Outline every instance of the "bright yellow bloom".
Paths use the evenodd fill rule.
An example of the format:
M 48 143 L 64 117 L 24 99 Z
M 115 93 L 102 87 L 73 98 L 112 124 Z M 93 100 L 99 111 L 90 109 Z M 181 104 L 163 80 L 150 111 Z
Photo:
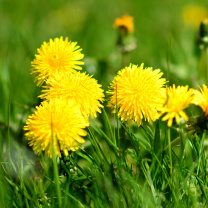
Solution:
M 197 90 L 194 91 L 194 97 L 193 104 L 200 106 L 204 113 L 207 118 L 208 116 L 208 87 L 204 84 L 203 84 L 201 89 L 200 87 L 200 91 L 202 92 L 200 92 Z
M 114 23 L 114 27 L 119 28 L 117 27 L 122 27 L 126 28 L 127 32 L 132 33 L 133 33 L 134 29 L 133 18 L 131 16 L 125 15 L 121 17 L 116 19 Z
M 181 116 L 184 120 L 188 120 L 188 116 L 186 114 L 183 110 L 188 107 L 188 105 L 192 103 L 193 99 L 193 89 L 189 89 L 189 87 L 187 86 L 179 86 L 176 88 L 174 84 L 173 86 L 168 88 L 167 91 L 167 101 L 165 105 L 160 109 L 161 113 L 161 115 L 165 113 L 167 114 L 161 119 L 164 121 L 168 120 L 168 122 L 167 124 L 169 127 L 172 126 L 173 121 L 174 117 L 176 119 L 176 123 L 179 124 L 180 122 L 180 120 Z
M 38 54 L 34 55 L 37 57 L 31 62 L 33 68 L 32 69 L 32 74 L 37 75 L 35 79 L 35 81 L 37 81 L 38 86 L 42 85 L 45 80 L 50 76 L 54 76 L 62 71 L 68 72 L 72 72 L 76 70 L 75 69 L 79 70 L 83 69 L 78 65 L 82 65 L 85 63 L 81 61 L 80 61 L 84 56 L 80 51 L 79 46 L 76 46 L 77 43 L 75 42 L 68 41 L 68 37 L 63 40 L 63 36 L 59 38 L 55 38 L 54 40 L 50 39 L 50 41 L 46 43 L 45 41 L 40 48 L 41 49 L 37 49 Z
M 114 79 L 110 87 L 110 89 L 107 93 L 112 95 L 110 99 L 110 103 L 109 106 L 115 109 L 117 104 L 118 110 L 118 116 L 121 117 L 121 121 L 123 122 L 129 119 L 132 119 L 137 122 L 139 127 L 142 123 L 143 118 L 149 122 L 154 121 L 158 118 L 157 108 L 160 107 L 164 104 L 166 97 L 165 88 L 162 88 L 166 82 L 165 78 L 161 78 L 163 74 L 159 68 L 153 71 L 150 67 L 143 69 L 143 64 L 139 67 L 135 65 L 130 64 L 130 66 L 125 68 L 118 72 L 117 76 Z
M 61 73 L 54 77 L 49 78 L 46 82 L 45 90 L 42 90 L 43 95 L 38 96 L 43 99 L 44 98 L 48 100 L 53 99 L 51 98 L 61 97 L 68 100 L 68 102 L 74 104 L 79 107 L 83 115 L 87 117 L 90 115 L 92 117 L 96 117 L 97 112 L 101 113 L 100 107 L 101 108 L 103 107 L 100 102 L 103 102 L 104 98 L 103 89 L 101 89 L 101 85 L 99 85 L 95 79 L 85 73 L 75 72 L 73 73 Z
M 208 17 L 208 13 L 206 8 L 202 6 L 194 4 L 190 4 L 185 7 L 184 6 L 183 13 L 183 19 L 185 24 L 188 25 L 195 27 L 197 29 L 199 28 L 200 22 L 204 19 Z
M 80 111 L 77 107 L 73 106 L 67 107 L 66 102 L 60 99 L 55 99 L 48 102 L 46 101 L 42 102 L 40 106 L 36 107 L 35 113 L 29 116 L 24 127 L 26 131 L 25 135 L 29 141 L 29 145 L 32 146 L 36 154 L 40 154 L 43 150 L 48 157 L 52 157 L 52 139 L 53 141 L 55 155 L 61 157 L 60 151 L 63 151 L 66 156 L 68 155 L 68 151 L 71 150 L 73 151 L 79 148 L 79 143 L 83 143 L 86 141 L 81 137 L 87 135 L 87 132 L 83 129 L 89 126 L 88 120 L 84 119 Z

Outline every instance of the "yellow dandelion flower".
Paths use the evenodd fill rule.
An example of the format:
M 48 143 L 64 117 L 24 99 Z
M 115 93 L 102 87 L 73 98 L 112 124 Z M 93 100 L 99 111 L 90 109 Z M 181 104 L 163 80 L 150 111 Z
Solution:
M 133 33 L 134 29 L 133 19 L 132 17 L 128 15 L 125 15 L 121 17 L 116 19 L 113 26 L 116 28 L 120 27 L 124 27 L 127 31 L 129 33 Z
M 90 125 L 89 124 L 88 121 L 83 117 L 79 109 L 74 106 L 66 107 L 66 101 L 59 99 L 55 99 L 48 102 L 46 101 L 42 102 L 40 106 L 36 107 L 35 113 L 29 116 L 26 122 L 26 126 L 24 126 L 24 130 L 27 131 L 25 135 L 29 141 L 29 145 L 32 146 L 36 154 L 40 154 L 43 150 L 47 156 L 52 157 L 52 140 L 54 147 L 55 155 L 61 157 L 60 151 L 63 151 L 66 156 L 68 155 L 68 151 L 71 150 L 73 151 L 79 148 L 79 143 L 83 143 L 86 141 L 81 137 L 87 135 L 87 132 L 83 129 Z
M 36 80 L 38 86 L 42 85 L 42 84 L 48 77 L 53 76 L 58 73 L 62 71 L 68 71 L 72 72 L 76 70 L 75 69 L 79 70 L 83 69 L 78 65 L 82 65 L 85 63 L 81 61 L 80 60 L 85 56 L 79 51 L 83 50 L 78 46 L 75 45 L 78 43 L 74 42 L 68 41 L 68 37 L 63 40 L 63 36 L 59 38 L 55 38 L 54 40 L 50 39 L 50 41 L 46 43 L 46 42 L 43 43 L 41 47 L 36 51 L 39 53 L 34 56 L 36 57 L 31 63 L 32 67 L 32 74 L 37 75 L 35 79 L 35 82 Z
M 83 115 L 87 117 L 90 115 L 92 117 L 96 117 L 97 112 L 101 113 L 100 107 L 101 108 L 103 107 L 100 102 L 103 102 L 104 94 L 102 88 L 101 90 L 101 85 L 99 85 L 95 79 L 85 73 L 75 72 L 73 73 L 61 73 L 54 77 L 49 78 L 46 82 L 45 90 L 41 90 L 43 94 L 39 96 L 40 98 L 49 100 L 53 98 L 60 97 L 64 98 L 62 99 L 67 99 L 70 103 L 74 104 L 79 107 Z
M 184 120 L 188 120 L 188 116 L 187 115 L 183 110 L 188 107 L 188 105 L 192 103 L 193 99 L 193 89 L 189 89 L 189 87 L 187 86 L 180 86 L 176 87 L 174 84 L 173 86 L 168 88 L 167 91 L 167 101 L 165 105 L 161 108 L 160 107 L 161 115 L 165 113 L 167 114 L 161 119 L 164 121 L 168 120 L 168 122 L 167 124 L 169 127 L 172 126 L 173 120 L 175 118 L 177 124 L 178 124 L 182 121 L 180 120 L 181 116 Z
M 197 91 L 199 90 L 194 90 L 194 97 L 193 104 L 200 106 L 204 113 L 207 118 L 208 116 L 208 87 L 204 84 L 203 84 L 201 89 L 200 87 L 200 91 L 202 92 Z
M 162 106 L 164 104 L 166 96 L 165 89 L 163 87 L 166 82 L 165 78 L 161 78 L 163 74 L 159 68 L 153 71 L 150 67 L 143 69 L 143 64 L 139 67 L 135 65 L 131 65 L 125 68 L 118 72 L 117 76 L 114 79 L 110 87 L 108 94 L 112 95 L 110 99 L 109 106 L 115 109 L 117 104 L 118 110 L 118 116 L 121 117 L 121 121 L 123 122 L 129 119 L 132 119 L 137 122 L 139 127 L 142 123 L 143 118 L 149 122 L 154 121 L 158 118 L 157 108 Z
M 185 24 L 188 25 L 192 26 L 197 29 L 199 28 L 200 22 L 204 19 L 208 17 L 208 13 L 206 8 L 200 5 L 194 4 L 190 4 L 186 6 L 185 6 L 183 10 L 183 19 Z

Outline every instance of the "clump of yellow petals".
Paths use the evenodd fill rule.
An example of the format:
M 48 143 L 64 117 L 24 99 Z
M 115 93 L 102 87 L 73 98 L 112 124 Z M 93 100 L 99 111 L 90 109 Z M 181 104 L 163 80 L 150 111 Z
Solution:
M 71 150 L 73 151 L 79 148 L 79 144 L 86 142 L 82 137 L 87 135 L 87 132 L 83 129 L 90 125 L 89 124 L 88 121 L 83 117 L 80 111 L 77 107 L 73 106 L 67 107 L 66 101 L 59 99 L 55 99 L 48 102 L 45 101 L 40 104 L 40 106 L 36 107 L 36 111 L 31 115 L 28 118 L 26 122 L 26 126 L 24 126 L 24 130 L 27 131 L 25 135 L 29 141 L 29 145 L 32 146 L 36 154 L 40 154 L 43 150 L 47 156 L 52 157 L 52 144 L 54 147 L 54 151 L 56 156 L 61 157 L 60 151 L 63 151 L 66 156 L 68 155 L 68 151 Z
M 114 27 L 116 28 L 120 27 L 124 27 L 127 31 L 129 33 L 133 33 L 134 29 L 133 19 L 132 17 L 128 15 L 125 15 L 119 18 L 116 18 L 115 22 L 114 23 Z
M 49 100 L 54 98 L 61 97 L 67 100 L 68 102 L 77 106 L 81 109 L 80 110 L 85 117 L 91 116 L 92 117 L 96 117 L 97 112 L 101 113 L 102 104 L 99 102 L 103 102 L 104 98 L 104 94 L 100 84 L 98 84 L 96 80 L 85 73 L 75 72 L 73 73 L 61 73 L 56 75 L 58 76 L 49 78 L 46 82 L 45 90 L 41 90 L 43 94 L 39 96 L 40 98 Z
M 130 64 L 130 66 L 125 68 L 118 72 L 117 76 L 116 76 L 111 84 L 110 89 L 107 93 L 111 95 L 109 103 L 109 107 L 118 108 L 118 116 L 121 117 L 121 121 L 123 122 L 129 119 L 132 119 L 137 122 L 139 127 L 142 123 L 143 118 L 149 122 L 154 121 L 158 118 L 159 114 L 158 113 L 157 108 L 162 106 L 164 104 L 166 97 L 166 92 L 164 86 L 166 82 L 166 78 L 161 78 L 163 74 L 159 69 L 153 70 L 150 67 L 143 69 L 143 64 L 140 66 Z
M 175 119 L 177 124 L 180 124 L 181 120 L 180 121 L 181 116 L 184 120 L 188 121 L 188 117 L 187 115 L 183 110 L 189 106 L 192 103 L 193 99 L 193 94 L 194 90 L 193 89 L 189 89 L 188 85 L 186 86 L 177 86 L 176 88 L 175 83 L 172 87 L 170 86 L 167 90 L 167 100 L 164 106 L 160 109 L 161 113 L 161 115 L 165 113 L 167 114 L 161 119 L 164 121 L 168 120 L 167 124 L 170 128 L 171 125 L 172 127 L 173 119 Z
M 68 72 L 72 72 L 76 70 L 75 69 L 79 70 L 83 69 L 78 65 L 82 65 L 85 63 L 81 61 L 80 60 L 85 56 L 79 51 L 83 50 L 78 46 L 75 45 L 78 43 L 74 42 L 68 41 L 68 37 L 63 40 L 63 36 L 59 38 L 55 38 L 53 41 L 51 38 L 49 42 L 44 42 L 39 49 L 37 49 L 38 54 L 35 55 L 36 58 L 31 62 L 32 67 L 32 74 L 37 75 L 35 79 L 35 82 L 36 80 L 38 86 L 42 85 L 43 83 L 48 77 L 53 76 L 62 71 Z
M 197 90 L 194 91 L 194 97 L 193 104 L 200 106 L 203 111 L 205 116 L 208 117 L 208 87 L 204 84 L 203 84 L 201 89 L 200 87 L 200 92 Z
M 206 18 L 208 17 L 208 12 L 206 8 L 200 5 L 196 4 L 188 4 L 188 5 L 184 7 L 183 12 L 183 19 L 185 24 L 188 25 L 192 26 L 196 29 L 198 29 L 201 21 Z

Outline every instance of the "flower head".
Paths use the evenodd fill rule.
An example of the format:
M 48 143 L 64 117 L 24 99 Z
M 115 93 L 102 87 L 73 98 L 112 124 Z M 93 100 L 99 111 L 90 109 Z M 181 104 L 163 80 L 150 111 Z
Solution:
M 118 107 L 118 115 L 121 119 L 122 122 L 128 119 L 132 119 L 136 121 L 139 127 L 142 123 L 143 118 L 149 122 L 154 121 L 158 118 L 157 108 L 162 106 L 165 101 L 166 93 L 163 87 L 166 82 L 165 78 L 161 78 L 163 74 L 159 68 L 153 71 L 150 67 L 143 69 L 143 64 L 139 67 L 135 65 L 131 65 L 125 68 L 118 72 L 118 75 L 114 79 L 110 87 L 108 94 L 111 94 L 110 102 L 109 106 L 114 108 Z
M 101 108 L 103 107 L 100 102 L 103 102 L 104 98 L 103 90 L 101 89 L 101 85 L 99 85 L 95 79 L 88 75 L 84 73 L 76 72 L 73 73 L 61 73 L 54 77 L 49 78 L 46 82 L 46 89 L 41 91 L 44 93 L 40 96 L 38 97 L 43 98 L 44 98 L 48 100 L 55 98 L 60 97 L 67 100 L 69 103 L 74 104 L 80 108 L 80 110 L 84 116 L 88 117 L 89 115 L 92 117 L 96 117 L 97 112 L 101 113 L 100 107 Z
M 189 87 L 187 86 L 181 86 L 175 87 L 175 85 L 172 85 L 174 86 L 168 88 L 167 91 L 167 101 L 165 105 L 161 108 L 160 107 L 161 115 L 165 113 L 167 114 L 162 118 L 163 121 L 168 120 L 168 122 L 167 124 L 169 127 L 172 126 L 173 121 L 174 117 L 176 119 L 176 123 L 180 124 L 180 118 L 181 116 L 184 120 L 188 120 L 188 116 L 186 114 L 183 110 L 188 107 L 188 105 L 192 103 L 193 99 L 193 89 L 189 89 Z
M 121 17 L 116 19 L 114 23 L 114 27 L 119 28 L 117 27 L 121 27 L 127 30 L 128 33 L 133 33 L 134 30 L 133 19 L 131 16 L 125 15 Z
M 52 157 L 52 144 L 54 148 L 55 155 L 60 157 L 60 151 L 63 151 L 66 156 L 68 155 L 68 151 L 71 150 L 73 151 L 79 148 L 79 143 L 83 143 L 86 141 L 81 137 L 87 135 L 87 133 L 84 129 L 89 125 L 88 121 L 82 116 L 79 109 L 74 106 L 66 107 L 66 101 L 59 99 L 55 99 L 48 102 L 46 101 L 42 102 L 40 106 L 36 107 L 35 113 L 29 116 L 24 127 L 26 131 L 25 135 L 29 141 L 29 145 L 32 146 L 36 154 L 40 154 L 43 150 L 49 157 Z
M 38 54 L 34 55 L 37 57 L 31 62 L 33 68 L 32 69 L 32 74 L 37 75 L 35 81 L 37 81 L 37 85 L 40 86 L 48 77 L 53 76 L 62 71 L 72 72 L 76 70 L 75 69 L 79 70 L 83 69 L 78 65 L 82 65 L 85 63 L 81 61 L 80 60 L 85 56 L 80 52 L 82 49 L 75 45 L 78 43 L 74 42 L 68 41 L 68 37 L 63 40 L 63 36 L 59 38 L 55 38 L 54 40 L 50 39 L 50 41 L 46 43 L 45 41 L 42 46 L 38 49 L 37 50 Z
M 207 18 L 208 13 L 205 7 L 198 5 L 194 4 L 190 4 L 185 7 L 184 6 L 183 13 L 183 19 L 185 24 L 188 25 L 192 26 L 197 29 L 199 28 L 200 23 L 203 19 Z
M 203 111 L 205 116 L 208 117 L 208 87 L 204 84 L 203 84 L 201 89 L 200 87 L 200 91 L 202 92 L 200 92 L 197 90 L 194 91 L 194 97 L 193 104 L 200 106 Z

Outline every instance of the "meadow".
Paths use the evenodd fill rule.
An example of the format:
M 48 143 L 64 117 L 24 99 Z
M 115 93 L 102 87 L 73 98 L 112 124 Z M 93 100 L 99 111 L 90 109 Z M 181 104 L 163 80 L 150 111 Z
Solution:
M 193 1 L 165 0 L 157 1 L 113 0 L 52 0 L 48 1 L 34 0 L 28 1 L 0 0 L 0 162 L 0 207 L 106 207 L 207 207 L 208 195 L 207 163 L 208 143 L 207 136 L 208 120 L 208 2 L 204 0 Z M 56 73 L 59 65 L 71 72 L 67 74 Z M 49 57 L 54 68 L 47 67 L 44 61 Z M 55 61 L 62 54 L 66 65 Z M 44 126 L 47 121 L 50 127 Z M 126 16 L 125 20 L 119 18 Z M 63 49 L 64 53 L 58 52 Z

